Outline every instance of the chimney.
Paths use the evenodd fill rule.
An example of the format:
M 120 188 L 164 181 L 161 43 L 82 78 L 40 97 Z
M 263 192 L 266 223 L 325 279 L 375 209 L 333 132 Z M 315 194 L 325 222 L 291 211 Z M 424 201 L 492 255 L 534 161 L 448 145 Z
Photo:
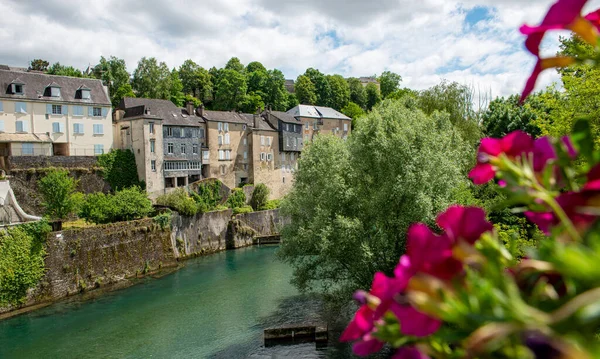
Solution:
M 186 103 L 186 109 L 189 115 L 194 115 L 194 106 L 193 102 L 190 101 Z
M 253 117 L 253 127 L 254 129 L 258 129 L 258 124 L 260 119 L 260 115 L 256 114 L 254 114 Z
M 204 113 L 204 106 L 202 103 L 196 110 L 196 112 L 197 116 L 202 117 L 203 117 Z

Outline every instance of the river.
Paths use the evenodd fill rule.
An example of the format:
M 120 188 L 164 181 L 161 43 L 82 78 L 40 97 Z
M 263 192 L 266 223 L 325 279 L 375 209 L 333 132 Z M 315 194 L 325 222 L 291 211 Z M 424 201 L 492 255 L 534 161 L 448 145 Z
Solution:
M 276 247 L 262 246 L 223 252 L 187 261 L 181 270 L 158 279 L 148 278 L 133 287 L 108 293 L 96 299 L 85 301 L 73 300 L 57 304 L 0 322 L 0 358 L 61 358 L 254 358 L 258 359 L 277 358 L 321 358 L 344 355 L 332 353 L 338 349 L 318 350 L 311 344 L 263 348 L 262 343 L 262 329 L 272 326 L 312 321 L 319 316 L 320 302 L 311 296 L 300 296 L 294 287 L 289 284 L 292 269 L 275 258 Z

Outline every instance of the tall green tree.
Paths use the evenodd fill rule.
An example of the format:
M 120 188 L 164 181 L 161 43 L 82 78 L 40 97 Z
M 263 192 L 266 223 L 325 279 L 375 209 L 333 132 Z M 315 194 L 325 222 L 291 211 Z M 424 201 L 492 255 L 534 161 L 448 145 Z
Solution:
M 241 73 L 231 69 L 223 69 L 220 74 L 220 78 L 217 84 L 217 89 L 214 107 L 219 110 L 236 110 L 245 98 L 247 90 L 246 77 Z
M 528 106 L 519 106 L 519 95 L 513 95 L 507 98 L 498 98 L 492 101 L 487 109 L 482 116 L 482 124 L 483 130 L 486 136 L 500 138 L 515 130 L 521 130 L 535 137 L 541 135 L 541 129 L 536 125 L 537 117 L 534 111 Z
M 133 74 L 132 87 L 138 97 L 171 100 L 171 87 L 172 79 L 171 72 L 164 62 L 159 62 L 153 57 L 149 58 L 143 57 L 138 63 L 138 65 Z
M 339 111 L 343 108 L 349 103 L 350 99 L 350 88 L 346 80 L 340 75 L 330 75 L 326 76 L 326 77 L 330 90 L 329 106 Z
M 387 98 L 392 93 L 399 89 L 400 83 L 402 79 L 400 75 L 397 74 L 390 71 L 384 71 L 379 78 L 380 86 L 381 90 L 381 94 L 383 98 Z
M 183 87 L 183 91 L 186 95 L 189 94 L 201 101 L 206 102 L 211 97 L 212 85 L 211 77 L 208 71 L 200 66 L 190 59 L 188 59 L 179 67 L 179 77 L 181 80 Z
M 367 97 L 366 107 L 368 111 L 369 110 L 370 110 L 377 104 L 381 101 L 381 95 L 379 89 L 376 84 L 372 83 L 367 84 L 367 85 L 365 89 Z
M 48 67 L 48 68 L 46 72 L 49 74 L 54 75 L 74 77 L 80 77 L 78 78 L 87 77 L 81 70 L 75 68 L 71 66 L 66 66 L 62 65 L 58 62 L 57 62 Z
M 453 191 L 464 179 L 461 169 L 466 146 L 451 124 L 447 114 L 426 115 L 416 108 L 409 108 L 401 101 L 385 101 L 368 115 L 358 120 L 352 136 L 346 142 L 334 136 L 319 136 L 303 151 L 293 189 L 283 201 L 282 212 L 292 220 L 283 228 L 280 257 L 294 267 L 293 283 L 302 290 L 318 290 L 345 298 L 356 289 L 369 288 L 374 272 L 381 271 L 390 275 L 405 250 L 407 228 L 413 223 L 422 221 L 433 224 L 436 214 L 454 201 Z
M 299 103 L 307 105 L 315 105 L 317 102 L 317 98 L 315 86 L 309 77 L 302 75 L 297 78 L 295 85 L 295 93 Z
M 316 105 L 321 106 L 330 106 L 331 88 L 326 76 L 317 69 L 311 68 L 308 68 L 305 73 L 304 76 L 308 77 L 314 85 L 315 89 L 316 99 Z
M 288 104 L 288 93 L 285 87 L 285 78 L 283 73 L 277 69 L 269 70 L 267 74 L 268 74 L 263 92 L 264 94 L 263 99 L 265 103 L 271 106 L 274 110 L 281 111 L 285 111 L 289 109 Z
M 248 91 L 250 93 L 257 93 L 262 95 L 265 89 L 268 77 L 268 72 L 266 68 L 259 62 L 255 61 L 248 64 L 245 71 L 247 77 Z
M 350 101 L 353 102 L 359 106 L 364 109 L 366 108 L 367 100 L 367 94 L 365 88 L 362 84 L 359 79 L 353 77 L 347 79 L 349 87 L 350 93 Z
M 297 97 L 295 93 L 287 93 L 286 110 L 292 109 L 293 108 L 298 105 L 299 105 L 299 102 Z
M 30 62 L 30 64 L 29 69 L 37 71 L 41 71 L 46 72 L 49 65 L 49 62 L 45 60 L 41 59 L 35 59 Z
M 173 103 L 179 107 L 182 107 L 184 104 L 185 96 L 183 92 L 183 85 L 180 79 L 178 71 L 174 68 L 171 72 L 170 87 L 170 99 Z
M 53 169 L 49 173 L 38 181 L 38 186 L 43 198 L 42 206 L 44 207 L 44 214 L 53 220 L 60 222 L 66 219 L 75 209 L 76 201 L 73 196 L 75 192 L 78 182 L 70 176 L 68 170 L 63 170 Z
M 125 60 L 112 56 L 107 59 L 105 57 L 101 56 L 99 63 L 93 68 L 93 76 L 98 79 L 101 79 L 104 84 L 108 87 L 113 107 L 117 107 L 123 97 L 132 97 L 133 91 L 130 82 L 130 74 L 127 72 Z
M 349 102 L 345 107 L 341 109 L 341 112 L 345 115 L 351 118 L 354 124 L 355 120 L 365 115 L 365 111 L 359 106 L 355 103 L 351 102 Z
M 226 70 L 232 70 L 236 71 L 240 73 L 244 73 L 245 71 L 245 67 L 237 57 L 232 57 L 227 63 L 225 67 Z

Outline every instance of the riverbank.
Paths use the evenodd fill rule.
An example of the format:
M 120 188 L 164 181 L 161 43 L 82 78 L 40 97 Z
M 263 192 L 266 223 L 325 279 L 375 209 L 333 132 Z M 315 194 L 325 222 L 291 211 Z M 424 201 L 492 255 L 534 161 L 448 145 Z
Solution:
M 100 293 L 132 285 L 140 278 L 179 268 L 183 260 L 231 249 L 250 246 L 254 236 L 277 234 L 283 222 L 277 210 L 264 211 L 241 215 L 232 216 L 232 210 L 226 210 L 201 214 L 191 217 L 182 216 L 174 211 L 169 225 L 163 226 L 151 219 L 116 223 L 93 227 L 72 229 L 51 233 L 46 242 L 45 275 L 37 286 L 29 291 L 24 304 L 18 307 L 0 307 L 0 319 L 30 311 L 71 296 L 96 292 Z

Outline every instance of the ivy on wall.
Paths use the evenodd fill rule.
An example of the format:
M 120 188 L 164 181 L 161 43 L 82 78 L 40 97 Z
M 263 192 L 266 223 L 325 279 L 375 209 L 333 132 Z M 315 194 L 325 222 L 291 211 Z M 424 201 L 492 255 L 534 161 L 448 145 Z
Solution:
M 145 183 L 139 180 L 137 172 L 134 153 L 129 150 L 121 150 L 117 149 L 109 152 L 98 157 L 98 165 L 103 168 L 103 177 L 110 185 L 113 191 L 118 191 L 127 188 L 135 186 L 145 189 Z

